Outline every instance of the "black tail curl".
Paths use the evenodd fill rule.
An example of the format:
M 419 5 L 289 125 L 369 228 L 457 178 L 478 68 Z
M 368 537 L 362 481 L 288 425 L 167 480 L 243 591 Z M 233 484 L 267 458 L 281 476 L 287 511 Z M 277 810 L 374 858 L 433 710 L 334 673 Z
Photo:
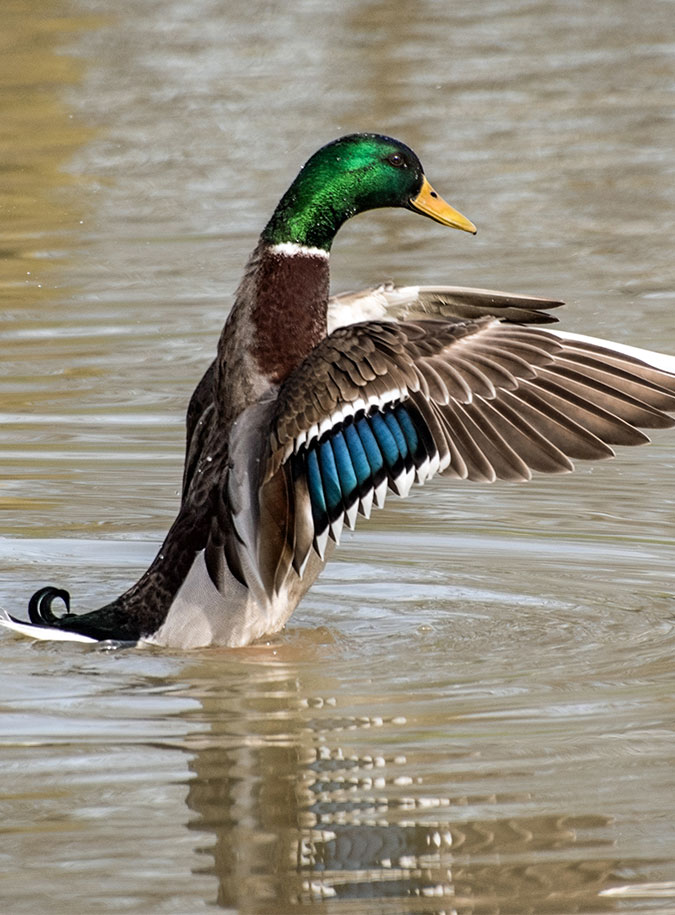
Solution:
M 70 609 L 70 595 L 68 591 L 51 586 L 47 586 L 36 591 L 30 599 L 28 607 L 28 611 L 30 620 L 34 625 L 59 627 L 61 619 L 54 614 L 51 609 L 52 602 L 58 598 L 64 602 L 67 613 Z

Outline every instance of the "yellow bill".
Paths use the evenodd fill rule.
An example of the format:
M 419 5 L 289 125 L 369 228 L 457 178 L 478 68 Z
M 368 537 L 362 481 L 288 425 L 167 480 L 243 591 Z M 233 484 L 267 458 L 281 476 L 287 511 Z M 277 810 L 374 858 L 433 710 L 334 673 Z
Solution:
M 418 195 L 410 200 L 410 208 L 444 225 L 465 231 L 475 235 L 477 230 L 473 223 L 442 199 L 433 188 L 425 177 Z

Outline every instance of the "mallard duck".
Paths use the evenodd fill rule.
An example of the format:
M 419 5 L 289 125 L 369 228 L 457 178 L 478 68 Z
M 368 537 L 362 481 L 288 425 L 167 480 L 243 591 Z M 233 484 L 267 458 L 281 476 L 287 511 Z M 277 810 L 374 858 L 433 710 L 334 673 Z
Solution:
M 187 442 L 181 506 L 176 519 L 150 568 L 130 590 L 97 611 L 57 616 L 50 608 L 59 597 L 69 611 L 69 593 L 49 585 L 32 596 L 28 624 L 4 614 L 4 625 L 37 637 L 90 641 L 110 639 L 175 647 L 242 646 L 281 629 L 324 566 L 343 529 L 383 504 L 387 490 L 406 497 L 411 487 L 439 474 L 462 481 L 529 480 L 533 473 L 571 472 L 574 459 L 597 460 L 614 456 L 613 445 L 636 445 L 649 441 L 640 428 L 672 427 L 675 408 L 675 358 L 542 327 L 556 319 L 547 313 L 561 302 L 458 287 L 397 287 L 390 285 L 329 300 L 329 255 L 335 234 L 349 217 L 374 208 L 401 207 L 445 225 L 475 234 L 475 226 L 440 197 L 428 182 L 416 153 L 399 141 L 376 134 L 355 134 L 330 142 L 311 157 L 280 201 L 250 257 L 218 345 L 216 358 L 197 386 L 187 410 Z

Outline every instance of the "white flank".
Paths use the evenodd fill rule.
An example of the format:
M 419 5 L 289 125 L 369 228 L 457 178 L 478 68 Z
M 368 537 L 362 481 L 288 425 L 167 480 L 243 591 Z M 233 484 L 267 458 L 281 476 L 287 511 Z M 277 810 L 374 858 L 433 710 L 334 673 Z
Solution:
M 555 330 L 556 331 L 546 329 L 546 332 L 565 340 L 576 341 L 601 346 L 609 350 L 635 358 L 657 369 L 675 374 L 675 356 L 665 354 L 647 350 L 629 345 L 590 336 Z
M 230 574 L 226 564 L 223 569 L 222 592 L 213 583 L 206 565 L 204 551 L 199 551 L 162 624 L 154 634 L 140 640 L 144 643 L 173 648 L 189 649 L 213 646 L 242 647 L 268 633 L 278 631 L 284 624 L 293 608 L 286 593 L 281 594 L 278 599 L 258 601 L 252 593 Z
M 293 257 L 293 256 L 318 257 L 328 261 L 329 256 L 329 252 L 321 248 L 306 246 L 290 242 L 284 242 L 271 246 L 269 250 L 273 253 Z
M 91 637 L 75 632 L 67 631 L 49 627 L 44 627 L 28 623 L 17 622 L 11 618 L 7 611 L 0 609 L 0 626 L 17 633 L 37 640 L 54 641 L 84 642 L 89 643 L 99 641 Z

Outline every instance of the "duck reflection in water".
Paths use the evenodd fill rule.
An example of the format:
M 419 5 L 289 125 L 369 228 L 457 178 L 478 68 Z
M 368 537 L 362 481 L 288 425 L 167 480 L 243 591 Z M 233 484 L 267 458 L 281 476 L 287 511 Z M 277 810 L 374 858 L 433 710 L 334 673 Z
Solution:
M 448 714 L 429 722 L 430 727 L 443 730 L 443 742 L 435 754 L 429 735 L 395 717 L 364 716 L 362 710 L 373 702 L 370 696 L 330 696 L 336 684 L 320 678 L 315 662 L 311 667 L 311 686 L 303 683 L 303 669 L 294 664 L 261 659 L 226 663 L 226 673 L 204 691 L 201 710 L 187 714 L 208 724 L 208 732 L 191 736 L 197 748 L 191 761 L 187 803 L 194 815 L 189 824 L 200 853 L 214 860 L 204 871 L 217 879 L 217 905 L 243 913 L 322 912 L 327 901 L 369 905 L 352 911 L 447 913 L 451 912 L 508 911 L 543 912 L 559 894 L 578 911 L 611 911 L 600 906 L 599 897 L 612 882 L 618 862 L 611 859 L 615 838 L 611 819 L 591 811 L 533 813 L 533 796 L 524 785 L 534 777 L 533 762 L 523 759 L 519 771 L 499 773 L 495 760 L 481 760 L 474 744 L 467 746 L 466 724 Z M 204 669 L 199 666 L 183 671 L 189 683 L 204 682 Z M 492 793 L 495 783 L 503 786 L 499 795 Z

